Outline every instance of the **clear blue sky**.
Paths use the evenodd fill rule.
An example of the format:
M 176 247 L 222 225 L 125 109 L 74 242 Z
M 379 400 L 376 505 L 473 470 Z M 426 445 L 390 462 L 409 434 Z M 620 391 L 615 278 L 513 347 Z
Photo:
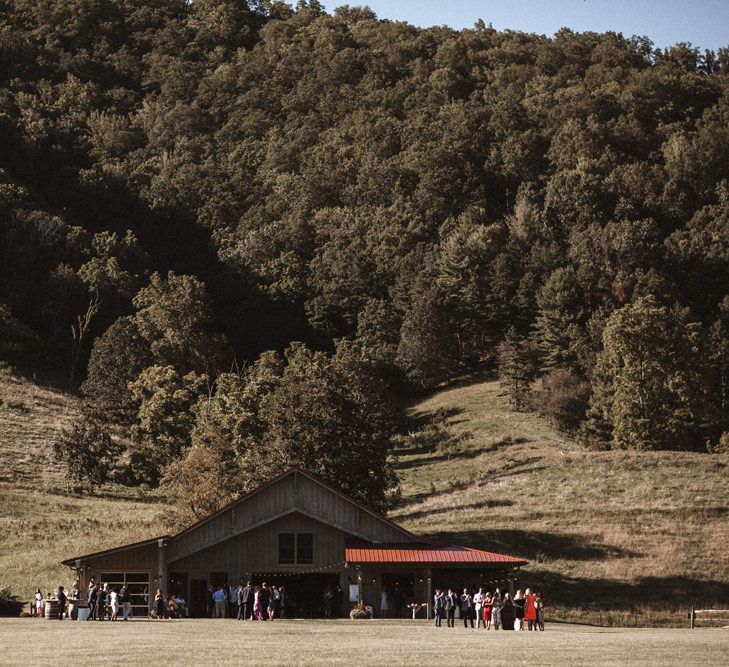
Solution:
M 328 12 L 342 4 L 367 5 L 381 18 L 408 22 L 417 26 L 447 25 L 459 29 L 472 26 L 479 17 L 499 30 L 510 29 L 533 33 L 551 35 L 562 27 L 568 27 L 576 31 L 621 32 L 627 37 L 634 35 L 647 35 L 657 48 L 688 41 L 703 50 L 729 46 L 729 0 L 379 0 L 342 2 L 338 0 L 321 0 Z

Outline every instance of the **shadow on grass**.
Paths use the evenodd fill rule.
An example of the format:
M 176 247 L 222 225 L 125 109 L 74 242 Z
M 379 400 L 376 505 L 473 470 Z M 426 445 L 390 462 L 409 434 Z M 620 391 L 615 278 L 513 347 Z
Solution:
M 559 559 L 574 560 L 589 560 L 603 558 L 630 557 L 642 555 L 614 545 L 597 543 L 586 540 L 581 536 L 565 534 L 555 534 L 539 531 L 530 531 L 511 529 L 500 529 L 496 530 L 431 533 L 427 536 L 442 542 L 457 544 L 521 557 L 530 561 Z
M 509 499 L 491 499 L 483 501 L 467 504 L 459 505 L 459 510 L 487 509 L 501 507 L 508 507 L 513 506 L 514 502 Z M 428 516 L 430 517 L 441 514 L 453 514 L 453 507 L 444 507 L 436 509 L 424 511 L 414 511 L 398 515 L 398 521 L 419 519 Z
M 684 576 L 645 576 L 629 582 L 607 579 L 575 578 L 548 571 L 540 571 L 533 574 L 523 571 L 518 574 L 519 586 L 529 586 L 544 593 L 547 604 L 551 604 L 593 611 L 614 611 L 644 613 L 647 608 L 677 611 L 691 607 L 719 607 L 726 608 L 729 604 L 729 583 L 715 580 L 705 580 Z

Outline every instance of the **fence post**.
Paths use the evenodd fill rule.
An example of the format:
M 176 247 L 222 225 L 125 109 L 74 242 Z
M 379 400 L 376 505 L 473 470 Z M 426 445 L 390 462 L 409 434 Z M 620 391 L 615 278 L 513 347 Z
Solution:
M 695 619 L 695 611 L 694 607 L 691 607 L 690 614 L 690 629 L 692 630 L 694 629 Z

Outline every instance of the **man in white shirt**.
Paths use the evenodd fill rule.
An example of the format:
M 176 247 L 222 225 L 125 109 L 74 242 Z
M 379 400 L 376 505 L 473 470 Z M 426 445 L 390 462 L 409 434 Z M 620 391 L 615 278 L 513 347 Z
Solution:
M 477 628 L 483 624 L 483 627 L 486 628 L 486 624 L 483 618 L 482 608 L 485 597 L 483 588 L 479 588 L 477 593 L 473 597 L 474 607 L 477 619 Z

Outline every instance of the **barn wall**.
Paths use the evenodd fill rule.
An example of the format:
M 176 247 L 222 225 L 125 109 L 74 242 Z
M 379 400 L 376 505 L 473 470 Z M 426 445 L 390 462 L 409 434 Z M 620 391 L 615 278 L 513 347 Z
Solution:
M 89 559 L 82 562 L 80 589 L 82 597 L 85 601 L 89 582 L 92 577 L 99 583 L 104 583 L 100 573 L 119 572 L 131 572 L 148 573 L 150 590 L 153 598 L 155 588 L 160 587 L 160 564 L 157 543 L 127 549 L 118 552 Z
M 406 542 L 414 539 L 387 522 L 371 514 L 340 495 L 302 474 L 294 472 L 272 485 L 261 490 L 174 539 L 169 547 L 168 560 L 176 560 L 200 551 L 214 544 L 225 541 L 294 510 L 313 517 L 338 529 L 372 542 Z
M 292 572 L 326 569 L 333 572 L 343 569 L 344 563 L 346 534 L 335 528 L 297 513 L 293 513 L 242 534 L 214 544 L 191 555 L 174 561 L 171 551 L 167 569 L 177 572 L 187 572 L 190 578 L 210 580 L 210 572 L 227 572 L 229 584 L 235 583 L 253 573 Z M 279 533 L 313 533 L 314 561 L 312 565 L 278 565 L 278 537 Z

